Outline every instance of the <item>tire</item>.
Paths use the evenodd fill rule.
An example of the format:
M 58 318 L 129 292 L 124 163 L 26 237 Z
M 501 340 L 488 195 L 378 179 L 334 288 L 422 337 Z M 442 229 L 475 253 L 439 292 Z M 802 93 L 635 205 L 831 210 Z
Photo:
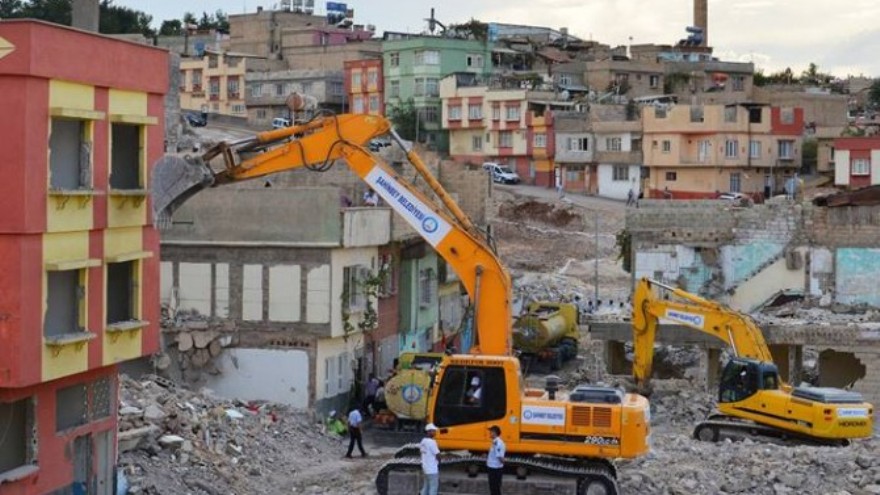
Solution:
M 607 480 L 595 479 L 597 480 L 591 480 L 585 481 L 579 491 L 579 495 L 613 495 L 617 493 L 615 487 L 607 482 Z
M 710 425 L 698 425 L 694 431 L 694 438 L 700 441 L 707 442 L 717 442 L 719 438 L 719 433 L 718 428 Z

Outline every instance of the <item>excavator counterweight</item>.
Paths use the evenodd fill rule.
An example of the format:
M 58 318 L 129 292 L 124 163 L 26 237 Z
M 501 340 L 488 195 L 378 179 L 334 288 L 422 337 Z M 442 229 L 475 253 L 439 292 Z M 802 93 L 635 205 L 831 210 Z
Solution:
M 873 406 L 865 402 L 860 394 L 843 390 L 812 387 L 796 387 L 783 383 L 761 330 L 750 317 L 723 305 L 643 277 L 637 284 L 633 299 L 633 340 L 634 348 L 633 375 L 639 390 L 646 390 L 650 380 L 656 333 L 661 319 L 706 333 L 726 343 L 732 355 L 722 374 L 718 397 L 718 411 L 696 426 L 694 436 L 699 440 L 716 441 L 726 436 L 781 439 L 810 444 L 843 445 L 853 439 L 869 437 L 873 434 Z

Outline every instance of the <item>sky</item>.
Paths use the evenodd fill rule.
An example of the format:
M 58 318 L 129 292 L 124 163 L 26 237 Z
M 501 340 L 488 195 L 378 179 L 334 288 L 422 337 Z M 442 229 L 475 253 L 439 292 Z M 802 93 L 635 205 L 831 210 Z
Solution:
M 768 73 L 790 67 L 797 74 L 814 61 L 822 72 L 830 72 L 840 77 L 851 75 L 880 76 L 880 8 L 880 0 L 849 0 L 842 2 L 823 0 L 709 0 L 709 42 L 718 57 L 727 61 L 751 61 Z M 554 28 L 567 27 L 570 33 L 584 39 L 591 39 L 614 46 L 635 43 L 673 44 L 686 36 L 685 27 L 692 23 L 693 0 L 349 0 L 348 7 L 355 9 L 355 23 L 376 25 L 380 34 L 383 30 L 420 32 L 433 6 L 437 19 L 446 24 L 459 23 L 474 18 L 484 22 L 498 22 L 544 26 Z M 213 12 L 220 8 L 231 15 L 255 11 L 258 5 L 268 9 L 279 1 L 259 0 L 114 0 L 115 4 L 139 9 L 151 14 L 157 27 L 163 19 L 181 18 L 186 10 L 200 15 L 202 11 Z M 325 0 L 314 0 L 321 11 Z

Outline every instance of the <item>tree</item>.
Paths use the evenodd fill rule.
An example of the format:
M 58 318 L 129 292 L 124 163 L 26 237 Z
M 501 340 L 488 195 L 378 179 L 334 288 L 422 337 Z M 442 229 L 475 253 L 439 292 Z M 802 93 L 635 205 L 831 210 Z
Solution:
M 868 103 L 872 108 L 876 108 L 880 107 L 880 79 L 876 79 L 872 84 L 869 89 L 868 96 Z
M 816 173 L 818 161 L 818 141 L 815 139 L 807 139 L 803 141 L 802 150 L 802 162 L 801 173 L 808 174 Z
M 819 73 L 817 64 L 811 62 L 806 70 L 802 73 L 801 77 L 801 81 L 807 83 L 815 84 L 819 84 L 819 79 L 820 73 Z
M 108 34 L 116 34 L 139 33 L 147 37 L 153 37 L 157 33 L 150 27 L 153 17 L 143 12 L 125 7 L 113 5 L 113 0 L 101 0 L 100 7 L 100 32 Z
M 185 12 L 183 16 L 183 23 L 185 28 L 188 28 L 189 25 L 197 25 L 198 21 L 195 16 L 194 13 L 190 12 Z
M 229 33 L 230 30 L 228 16 L 225 12 L 221 10 L 217 10 L 214 15 L 215 21 L 215 29 L 224 33 Z
M 163 21 L 160 27 L 159 34 L 165 36 L 172 36 L 181 35 L 183 31 L 183 25 L 182 21 L 174 19 L 176 20 L 167 20 Z
M 0 18 L 10 18 L 17 17 L 22 8 L 22 0 L 0 0 Z
M 482 41 L 488 41 L 488 24 L 472 18 L 471 20 L 465 23 L 450 25 L 446 32 L 457 37 Z
M 388 115 L 398 133 L 406 140 L 414 141 L 416 137 L 417 111 L 413 99 L 410 99 L 395 106 L 390 108 Z

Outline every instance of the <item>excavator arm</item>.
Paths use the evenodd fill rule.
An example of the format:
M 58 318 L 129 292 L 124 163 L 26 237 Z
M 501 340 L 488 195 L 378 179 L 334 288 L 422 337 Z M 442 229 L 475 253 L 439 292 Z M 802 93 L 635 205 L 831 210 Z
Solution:
M 749 317 L 718 303 L 707 300 L 679 289 L 643 277 L 636 285 L 633 298 L 633 343 L 634 349 L 633 372 L 638 388 L 645 391 L 648 387 L 652 369 L 656 331 L 661 319 L 692 328 L 717 338 L 727 343 L 735 356 L 772 363 L 773 359 L 760 329 Z M 661 295 L 660 290 L 666 293 Z
M 314 170 L 325 170 L 337 160 L 342 161 L 371 188 L 438 252 L 459 276 L 473 303 L 476 341 L 470 352 L 477 354 L 509 355 L 511 350 L 511 284 L 509 275 L 480 232 L 427 169 L 417 154 L 402 141 L 385 118 L 378 116 L 345 114 L 319 117 L 302 125 L 265 132 L 243 140 L 220 143 L 197 158 L 165 157 L 154 167 L 152 189 L 155 216 L 159 225 L 169 222 L 171 213 L 190 197 L 204 188 L 243 181 L 304 167 Z M 371 139 L 389 133 L 406 152 L 409 160 L 446 209 L 415 188 L 365 147 Z M 215 170 L 210 164 L 222 157 L 223 169 Z

